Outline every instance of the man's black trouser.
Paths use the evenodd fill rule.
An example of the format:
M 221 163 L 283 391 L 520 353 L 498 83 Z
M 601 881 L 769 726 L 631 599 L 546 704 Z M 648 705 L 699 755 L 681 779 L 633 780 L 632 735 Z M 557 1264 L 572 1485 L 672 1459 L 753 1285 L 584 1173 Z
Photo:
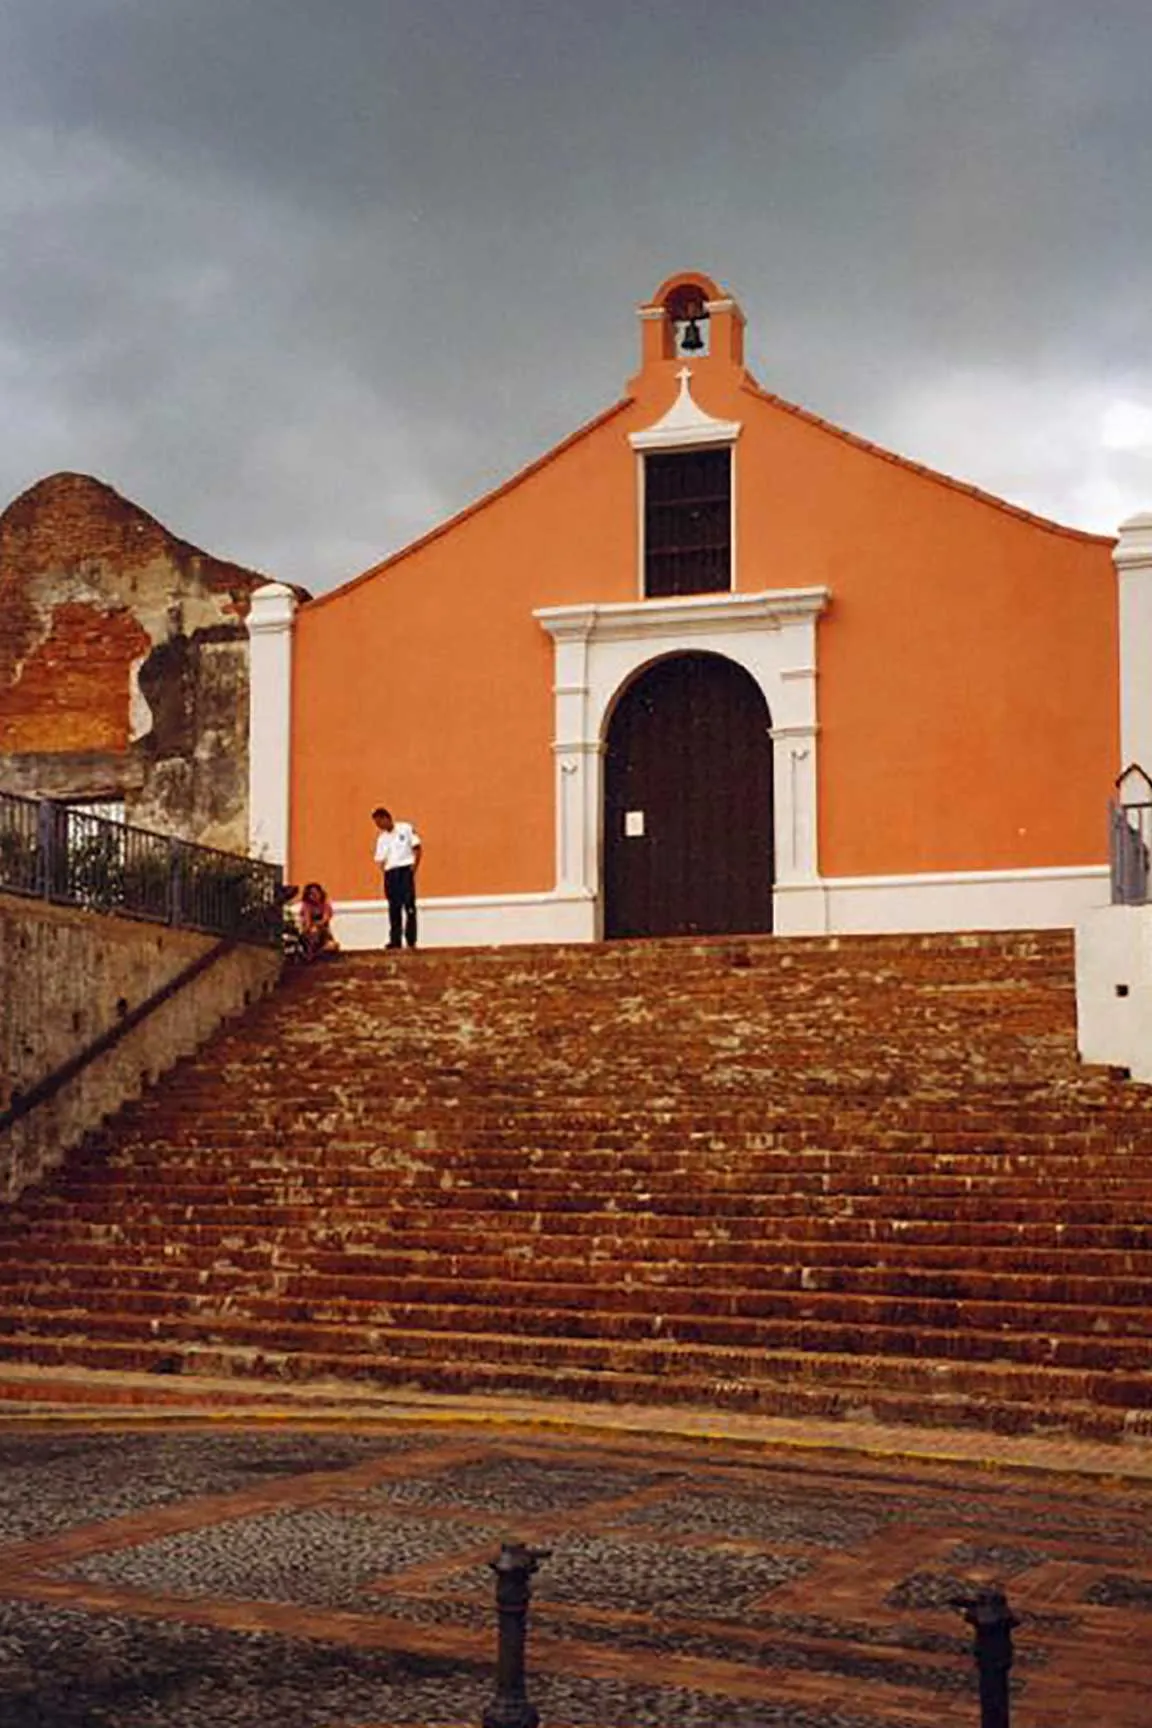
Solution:
M 389 948 L 399 948 L 405 939 L 409 947 L 415 947 L 417 940 L 417 918 L 414 868 L 410 866 L 399 866 L 385 870 L 384 883 L 389 913 Z

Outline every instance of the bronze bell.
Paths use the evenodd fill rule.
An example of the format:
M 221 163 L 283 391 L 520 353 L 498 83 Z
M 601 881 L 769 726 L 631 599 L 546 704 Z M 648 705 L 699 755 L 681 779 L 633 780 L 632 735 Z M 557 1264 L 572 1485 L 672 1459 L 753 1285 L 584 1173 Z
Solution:
M 702 350 L 704 346 L 704 340 L 700 330 L 698 318 L 693 315 L 686 319 L 684 328 L 680 341 L 681 350 L 686 353 L 696 353 Z

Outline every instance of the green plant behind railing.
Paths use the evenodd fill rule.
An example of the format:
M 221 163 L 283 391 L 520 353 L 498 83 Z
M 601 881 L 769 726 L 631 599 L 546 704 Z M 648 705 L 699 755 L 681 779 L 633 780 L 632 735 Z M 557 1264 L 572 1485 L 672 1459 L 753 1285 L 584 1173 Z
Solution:
M 167 848 L 144 851 L 126 857 L 122 870 L 123 905 L 139 915 L 165 920 L 169 918 L 171 909 L 170 892 L 172 869 Z
M 23 892 L 32 892 L 36 889 L 39 850 L 36 837 L 23 828 L 0 818 L 0 886 L 8 886 Z
M 86 833 L 69 846 L 67 856 L 67 883 L 70 899 L 91 909 L 105 911 L 123 907 L 125 903 L 125 869 L 122 838 L 109 824 L 101 829 Z

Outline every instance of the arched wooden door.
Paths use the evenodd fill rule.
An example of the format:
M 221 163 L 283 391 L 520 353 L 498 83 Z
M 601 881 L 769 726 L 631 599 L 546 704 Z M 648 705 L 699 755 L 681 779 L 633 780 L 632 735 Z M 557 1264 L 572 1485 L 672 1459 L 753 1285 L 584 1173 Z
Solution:
M 620 698 L 610 722 L 606 747 L 604 849 L 605 933 L 606 937 L 754 932 L 771 930 L 774 847 L 771 719 L 764 696 L 752 677 L 731 661 L 712 654 L 683 654 L 659 661 L 642 673 Z

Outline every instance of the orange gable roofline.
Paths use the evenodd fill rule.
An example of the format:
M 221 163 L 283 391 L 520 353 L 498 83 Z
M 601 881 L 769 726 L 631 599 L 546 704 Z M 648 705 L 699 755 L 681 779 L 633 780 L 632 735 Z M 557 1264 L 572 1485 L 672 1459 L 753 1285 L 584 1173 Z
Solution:
M 1117 537 L 1073 528 L 1020 507 L 980 488 L 890 450 L 764 388 L 751 373 L 745 372 L 740 386 L 752 396 L 861 451 L 1051 533 L 1085 543 L 1114 546 Z M 425 533 L 382 560 L 324 594 L 305 601 L 310 611 L 316 609 L 385 573 L 514 490 L 633 405 L 633 395 L 624 396 L 521 469 Z
M 373 578 L 384 574 L 405 559 L 416 553 L 490 506 L 553 463 L 567 451 L 632 406 L 633 397 L 626 395 L 501 483 L 399 550 L 328 592 L 309 601 L 309 610 L 314 610 L 344 595 Z
M 765 389 L 751 374 L 746 372 L 741 387 L 757 398 L 864 452 L 1049 532 L 1081 542 L 1111 546 L 1117 544 L 1117 537 L 1069 527 L 1013 504 L 970 483 L 963 481 L 885 448 Z

